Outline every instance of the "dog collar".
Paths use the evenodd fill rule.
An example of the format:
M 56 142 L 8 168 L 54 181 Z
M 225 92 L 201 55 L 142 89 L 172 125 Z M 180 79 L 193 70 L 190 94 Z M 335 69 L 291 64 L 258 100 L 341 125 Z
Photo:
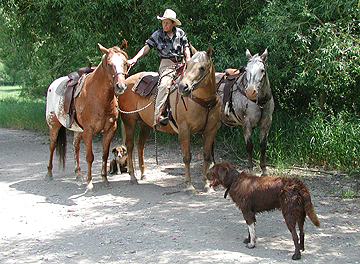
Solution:
M 226 199 L 229 191 L 231 187 L 231 186 L 233 183 L 235 179 L 239 174 L 240 173 L 236 171 L 232 174 L 229 187 L 227 189 L 224 194 L 224 198 Z

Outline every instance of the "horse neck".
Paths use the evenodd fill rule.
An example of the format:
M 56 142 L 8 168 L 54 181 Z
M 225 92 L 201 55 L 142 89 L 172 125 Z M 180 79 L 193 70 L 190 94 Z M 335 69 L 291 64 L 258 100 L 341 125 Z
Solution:
M 107 98 L 111 99 L 113 98 L 115 94 L 114 89 L 113 80 L 109 73 L 108 73 L 106 69 L 106 65 L 104 62 L 104 58 L 103 58 L 91 75 L 91 79 L 90 84 L 93 84 L 94 88 L 99 95 L 100 98 L 100 95 L 103 99 Z

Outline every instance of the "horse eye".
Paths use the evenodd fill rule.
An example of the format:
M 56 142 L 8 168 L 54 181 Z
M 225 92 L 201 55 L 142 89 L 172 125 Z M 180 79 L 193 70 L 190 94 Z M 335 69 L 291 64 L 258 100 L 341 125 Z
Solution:
M 205 67 L 201 66 L 203 67 L 200 67 L 201 72 L 202 71 L 205 71 Z

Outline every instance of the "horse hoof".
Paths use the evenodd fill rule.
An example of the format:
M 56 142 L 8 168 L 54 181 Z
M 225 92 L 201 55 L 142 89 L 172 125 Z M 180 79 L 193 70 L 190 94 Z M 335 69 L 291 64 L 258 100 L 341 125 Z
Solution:
M 249 243 L 245 246 L 250 249 L 254 249 L 255 248 L 255 244 Z
M 267 172 L 263 172 L 261 175 L 261 177 L 267 177 L 268 175 L 268 173 Z
M 299 253 L 295 253 L 292 257 L 293 260 L 297 260 L 301 259 L 301 256 L 300 251 Z
M 105 183 L 107 182 L 104 182 L 103 187 L 103 189 L 112 189 L 112 187 L 109 182 Z
M 133 180 L 130 180 L 130 183 L 134 185 L 138 185 L 139 184 L 137 180 L 137 179 Z
M 52 181 L 53 180 L 53 176 L 51 174 L 47 174 L 44 179 L 46 180 L 44 181 Z
M 141 178 L 141 180 L 145 180 L 143 181 L 147 180 L 147 176 L 146 175 L 142 175 Z
M 196 191 L 194 187 L 192 187 L 194 186 L 190 184 L 190 186 L 189 184 L 185 190 L 185 192 L 186 194 L 191 196 L 196 194 Z
M 209 187 L 207 184 L 204 188 L 204 192 L 208 194 L 215 192 L 213 188 L 214 187 Z
M 76 181 L 81 182 L 85 181 L 84 180 L 84 177 L 81 175 L 77 175 L 76 177 Z
M 86 187 L 86 191 L 91 191 L 89 192 L 93 191 L 93 185 L 91 181 Z

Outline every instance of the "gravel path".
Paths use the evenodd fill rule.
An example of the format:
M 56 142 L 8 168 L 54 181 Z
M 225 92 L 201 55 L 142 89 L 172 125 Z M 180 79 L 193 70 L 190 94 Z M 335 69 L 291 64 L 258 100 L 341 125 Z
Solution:
M 257 248 L 250 250 L 241 242 L 247 235 L 246 225 L 241 213 L 229 198 L 223 199 L 224 189 L 219 188 L 212 194 L 202 193 L 201 167 L 203 163 L 198 159 L 199 149 L 193 146 L 192 179 L 198 194 L 190 196 L 184 192 L 184 167 L 178 145 L 159 147 L 159 165 L 155 164 L 153 142 L 149 141 L 145 150 L 147 180 L 135 186 L 130 184 L 128 174 L 109 176 L 112 189 L 103 189 L 100 181 L 101 145 L 99 139 L 94 142 L 94 193 L 85 193 L 85 184 L 75 181 L 71 144 L 68 145 L 67 167 L 64 172 L 58 169 L 56 159 L 54 169 L 54 180 L 48 183 L 44 180 L 48 157 L 48 137 L 38 132 L 16 130 L 0 128 L 0 263 L 81 263 L 85 264 L 100 263 L 290 263 L 294 248 L 291 236 L 279 211 L 260 214 L 257 218 Z M 360 182 L 341 176 L 294 170 L 283 172 L 283 176 L 299 176 L 306 184 L 311 192 L 314 206 L 322 226 L 318 229 L 307 219 L 305 226 L 305 251 L 298 263 L 360 263 L 360 199 L 342 199 L 340 194 L 350 189 L 357 190 Z M 81 150 L 81 167 L 86 174 L 84 146 Z M 111 146 L 115 146 L 118 140 L 114 139 Z M 280 175 L 272 168 L 271 174 Z M 218 154 L 216 161 L 223 160 Z

